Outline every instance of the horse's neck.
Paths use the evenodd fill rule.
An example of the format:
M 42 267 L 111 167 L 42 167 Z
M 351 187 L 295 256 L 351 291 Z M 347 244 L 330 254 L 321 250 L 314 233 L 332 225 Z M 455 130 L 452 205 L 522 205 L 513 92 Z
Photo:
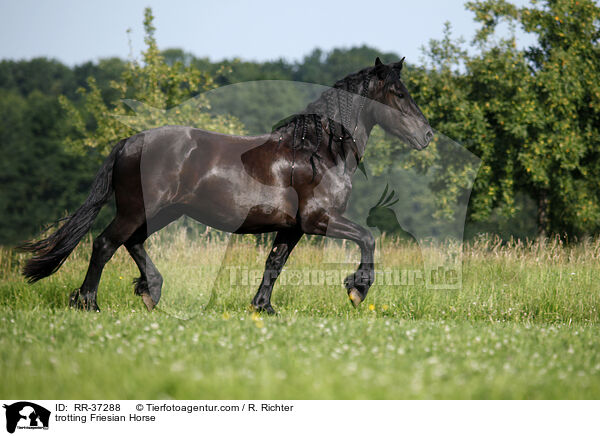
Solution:
M 366 124 L 359 122 L 351 133 L 351 136 L 346 136 L 344 139 L 345 157 L 345 163 L 343 159 L 337 160 L 337 166 L 343 166 L 344 170 L 343 173 L 351 177 L 357 169 L 360 162 L 364 156 L 368 140 L 372 127 Z M 323 139 L 320 146 L 324 153 L 328 145 L 330 132 L 326 132 L 323 128 Z M 349 149 L 349 146 L 356 148 L 358 160 L 356 160 L 354 152 Z M 338 141 L 338 146 L 342 146 Z
M 359 115 L 356 124 L 351 132 L 351 137 L 349 140 L 354 142 L 357 149 L 359 160 L 356 164 L 357 167 L 362 158 L 363 158 L 366 151 L 366 148 L 371 131 L 373 127 L 373 123 L 370 122 L 370 118 L 368 114 L 364 113 Z

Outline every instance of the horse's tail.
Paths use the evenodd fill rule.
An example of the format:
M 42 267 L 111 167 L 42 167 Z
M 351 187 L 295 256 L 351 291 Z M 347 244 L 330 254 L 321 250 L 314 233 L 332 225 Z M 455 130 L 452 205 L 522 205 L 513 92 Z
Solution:
M 22 250 L 34 253 L 33 257 L 29 259 L 23 269 L 23 275 L 27 278 L 29 283 L 33 283 L 56 272 L 74 249 L 83 237 L 89 230 L 103 205 L 107 202 L 113 193 L 112 178 L 113 169 L 118 153 L 123 147 L 127 140 L 121 140 L 113 149 L 98 172 L 92 184 L 90 192 L 84 203 L 71 215 L 65 218 L 66 222 L 55 232 L 46 238 L 36 242 L 29 242 L 17 247 Z

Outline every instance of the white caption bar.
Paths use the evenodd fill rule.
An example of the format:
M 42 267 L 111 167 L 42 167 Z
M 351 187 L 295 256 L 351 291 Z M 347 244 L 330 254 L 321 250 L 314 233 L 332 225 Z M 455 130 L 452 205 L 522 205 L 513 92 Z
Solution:
M 3 428 L 0 433 L 22 436 L 39 435 L 35 430 L 44 430 L 42 435 L 97 435 L 164 434 L 169 431 L 175 434 L 236 434 L 253 435 L 336 434 L 353 435 L 382 434 L 490 435 L 523 434 L 582 434 L 594 430 L 599 404 L 595 401 L 269 401 L 265 400 L 249 401 L 183 401 L 171 400 L 149 401 L 73 401 L 3 400 L 4 412 L 1 420 Z

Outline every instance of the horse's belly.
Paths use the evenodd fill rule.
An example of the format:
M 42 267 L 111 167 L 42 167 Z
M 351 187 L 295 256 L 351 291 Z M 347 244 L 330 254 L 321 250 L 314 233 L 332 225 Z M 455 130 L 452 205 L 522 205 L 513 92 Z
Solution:
M 199 221 L 214 228 L 228 232 L 249 233 L 271 231 L 294 225 L 298 208 L 298 201 L 296 192 L 290 187 L 286 188 L 262 184 L 242 172 L 229 173 L 225 172 L 216 177 L 210 178 L 197 186 L 192 195 L 182 200 L 187 210 L 186 214 Z

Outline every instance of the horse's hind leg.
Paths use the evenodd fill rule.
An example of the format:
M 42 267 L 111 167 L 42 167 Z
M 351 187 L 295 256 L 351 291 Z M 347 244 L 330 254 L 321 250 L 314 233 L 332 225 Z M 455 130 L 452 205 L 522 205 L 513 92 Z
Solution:
M 97 302 L 97 295 L 98 287 L 102 272 L 105 265 L 110 259 L 118 248 L 120 246 L 128 240 L 141 223 L 140 220 L 133 219 L 122 215 L 118 215 L 105 230 L 94 240 L 92 253 L 87 273 L 81 288 L 73 293 L 70 298 L 70 306 L 92 311 L 100 311 Z
M 298 229 L 288 229 L 279 231 L 276 236 L 273 246 L 266 262 L 263 278 L 257 293 L 252 302 L 253 308 L 258 311 L 263 311 L 270 314 L 274 314 L 275 312 L 270 303 L 271 295 L 274 284 L 291 252 L 304 233 Z
M 135 286 L 135 294 L 141 296 L 144 303 L 149 311 L 152 311 L 160 299 L 163 280 L 161 275 L 145 251 L 143 244 L 148 237 L 146 225 L 142 225 L 124 245 L 140 270 L 140 277 L 134 280 Z

